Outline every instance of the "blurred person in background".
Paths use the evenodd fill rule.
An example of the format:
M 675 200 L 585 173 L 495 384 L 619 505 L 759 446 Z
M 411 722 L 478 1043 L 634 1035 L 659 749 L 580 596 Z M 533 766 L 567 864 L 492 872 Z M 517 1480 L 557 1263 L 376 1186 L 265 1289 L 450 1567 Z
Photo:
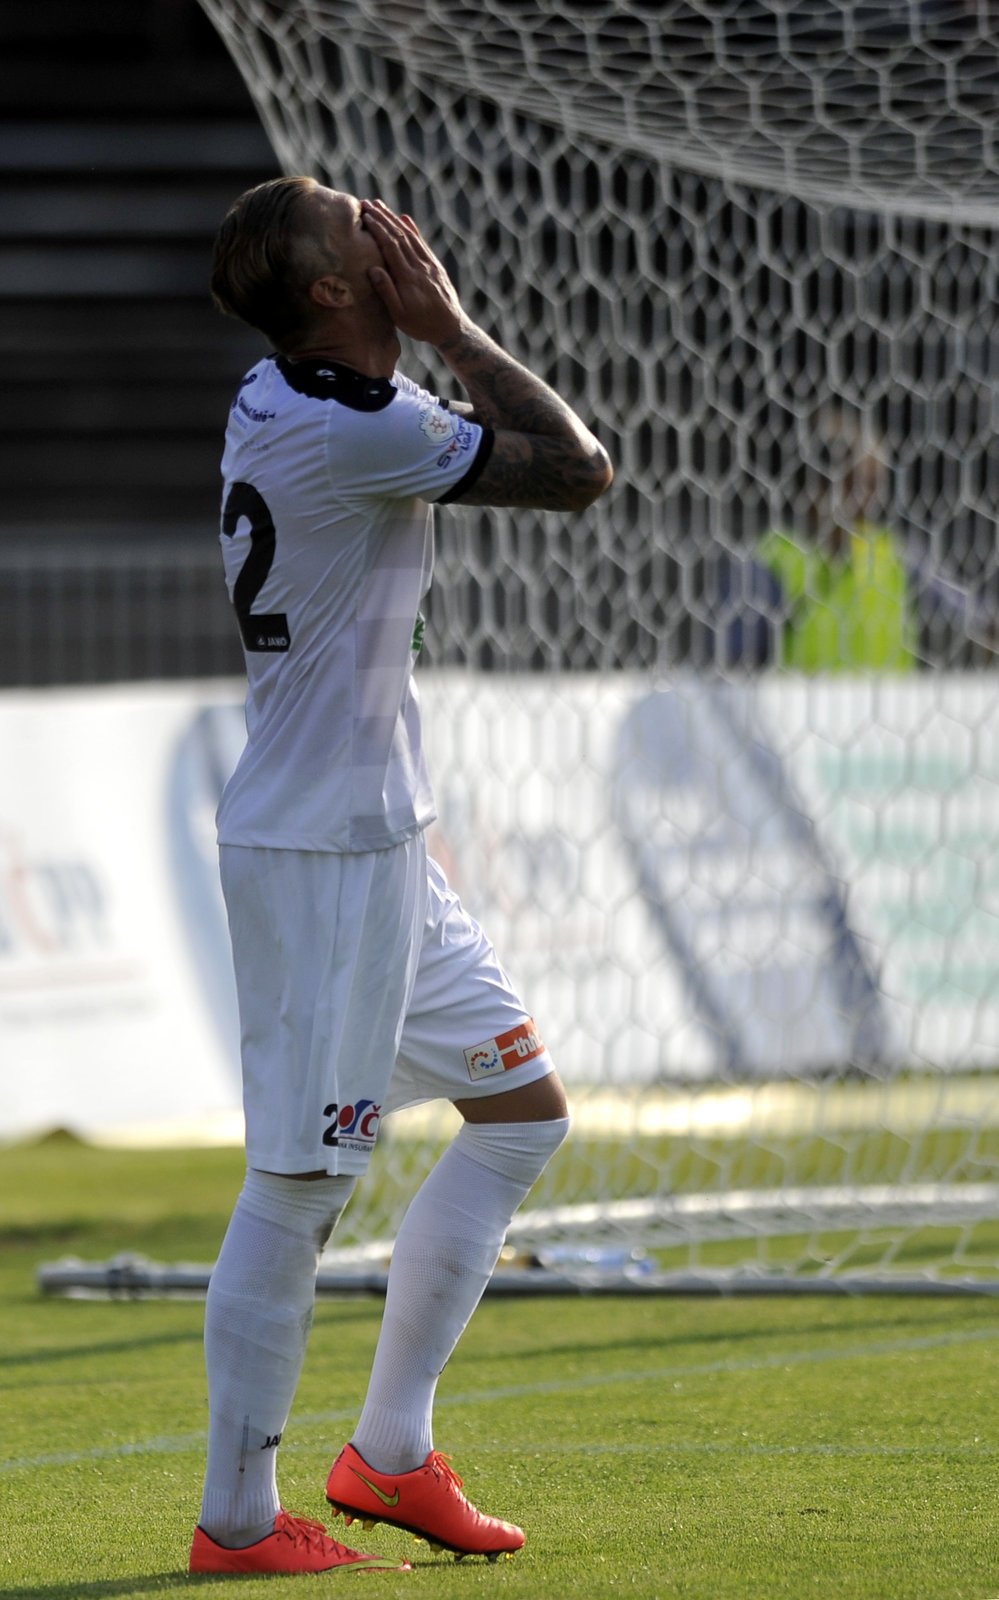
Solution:
M 962 585 L 944 575 L 928 553 L 927 542 L 896 516 L 892 466 L 884 442 L 875 438 L 859 413 L 835 405 L 824 409 L 809 440 L 808 460 L 798 463 L 787 517 L 766 532 L 749 555 L 738 549 L 712 551 L 703 563 L 703 612 L 712 635 L 711 660 L 719 669 L 776 665 L 803 674 L 878 673 L 907 674 L 920 665 L 949 664 L 951 656 L 996 650 L 999 640 L 989 608 Z
M 782 667 L 806 673 L 887 671 L 908 672 L 915 665 L 917 641 L 908 570 L 894 533 L 885 523 L 889 499 L 888 470 L 882 457 L 865 441 L 856 420 L 836 410 L 821 418 L 815 448 L 823 472 L 821 491 L 806 499 L 793 529 L 776 528 L 765 534 L 755 555 L 776 581 L 780 594 L 776 627 L 776 660 Z

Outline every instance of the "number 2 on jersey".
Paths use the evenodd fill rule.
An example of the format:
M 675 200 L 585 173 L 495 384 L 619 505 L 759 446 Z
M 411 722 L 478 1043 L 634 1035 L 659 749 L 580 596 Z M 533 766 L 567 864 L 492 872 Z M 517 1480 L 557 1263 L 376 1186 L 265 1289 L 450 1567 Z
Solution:
M 260 493 L 250 484 L 237 480 L 230 487 L 222 513 L 222 534 L 230 538 L 234 537 L 241 517 L 248 521 L 250 532 L 250 550 L 236 579 L 232 599 L 246 652 L 288 652 L 291 643 L 287 615 L 283 613 L 254 614 L 253 606 L 270 572 L 276 549 L 276 531 L 269 508 Z

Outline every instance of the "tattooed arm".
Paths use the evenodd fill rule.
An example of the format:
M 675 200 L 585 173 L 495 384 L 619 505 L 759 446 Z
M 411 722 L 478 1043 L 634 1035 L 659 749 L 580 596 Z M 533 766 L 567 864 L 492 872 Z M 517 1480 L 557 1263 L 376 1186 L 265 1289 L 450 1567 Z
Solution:
M 481 330 L 466 320 L 452 338 L 437 343 L 436 349 L 469 395 L 475 420 L 495 429 L 495 442 L 487 466 L 461 500 L 462 504 L 525 506 L 543 509 L 578 510 L 590 505 L 609 487 L 614 473 L 604 449 L 585 425 L 555 392 L 507 354 Z
M 378 242 L 384 266 L 372 272 L 372 283 L 400 332 L 432 344 L 468 394 L 474 420 L 495 430 L 494 448 L 484 469 L 460 503 L 577 511 L 589 505 L 609 487 L 614 473 L 603 447 L 575 413 L 551 388 L 506 353 L 467 317 L 444 269 L 408 217 L 397 217 L 381 202 L 364 202 L 366 226 Z

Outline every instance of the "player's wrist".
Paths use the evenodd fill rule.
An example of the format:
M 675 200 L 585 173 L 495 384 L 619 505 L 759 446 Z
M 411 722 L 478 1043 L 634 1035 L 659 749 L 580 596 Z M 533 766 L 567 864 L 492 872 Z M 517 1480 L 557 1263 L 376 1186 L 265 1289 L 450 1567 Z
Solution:
M 496 346 L 485 331 L 461 310 L 448 331 L 434 341 L 434 348 L 454 370 L 464 362 L 478 358 L 488 349 L 495 350 Z
M 485 337 L 482 332 L 465 312 L 459 309 L 448 326 L 441 331 L 440 335 L 431 341 L 438 352 L 445 360 L 458 356 L 474 342 Z

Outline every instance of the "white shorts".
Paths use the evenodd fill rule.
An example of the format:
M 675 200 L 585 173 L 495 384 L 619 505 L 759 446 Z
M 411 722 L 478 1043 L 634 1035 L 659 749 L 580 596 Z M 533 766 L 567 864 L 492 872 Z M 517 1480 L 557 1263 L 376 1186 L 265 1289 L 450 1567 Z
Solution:
M 425 1100 L 478 1098 L 522 1086 L 554 1070 L 551 1059 L 485 934 L 461 906 L 420 835 L 391 849 L 363 854 L 338 854 L 221 845 L 220 868 L 230 927 L 240 1015 L 247 1158 L 252 1167 L 284 1174 L 325 1170 L 329 1173 L 362 1174 L 368 1164 L 382 1114 Z

